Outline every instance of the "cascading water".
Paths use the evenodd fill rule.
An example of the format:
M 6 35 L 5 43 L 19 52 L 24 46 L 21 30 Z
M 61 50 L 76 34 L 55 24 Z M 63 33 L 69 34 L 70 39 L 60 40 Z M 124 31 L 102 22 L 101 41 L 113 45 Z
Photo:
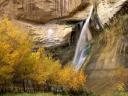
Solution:
M 90 47 L 89 42 L 90 39 L 91 41 L 92 37 L 92 36 L 89 29 L 89 22 L 91 18 L 93 11 L 93 6 L 92 6 L 88 17 L 81 31 L 81 33 L 79 39 L 77 43 L 75 54 L 73 62 L 74 66 L 76 70 L 79 70 L 86 59 L 88 55 L 87 52 Z

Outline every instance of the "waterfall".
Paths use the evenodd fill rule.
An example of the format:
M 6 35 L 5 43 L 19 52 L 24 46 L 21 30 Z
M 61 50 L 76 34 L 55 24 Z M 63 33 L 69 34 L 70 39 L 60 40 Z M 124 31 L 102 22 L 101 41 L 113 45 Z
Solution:
M 81 31 L 81 33 L 79 39 L 77 43 L 75 54 L 73 61 L 73 64 L 76 70 L 79 70 L 83 64 L 86 59 L 88 55 L 87 52 L 88 54 L 88 49 L 90 48 L 89 41 L 89 39 L 90 41 L 92 37 L 89 29 L 89 22 L 91 18 L 93 11 L 93 6 L 92 6 L 88 17 Z

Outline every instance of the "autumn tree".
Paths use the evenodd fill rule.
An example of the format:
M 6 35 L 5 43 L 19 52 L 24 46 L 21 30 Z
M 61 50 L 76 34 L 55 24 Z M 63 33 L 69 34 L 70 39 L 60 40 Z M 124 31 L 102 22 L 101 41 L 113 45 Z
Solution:
M 4 18 L 0 23 L 0 68 L 0 85 L 5 83 L 8 85 L 12 83 L 17 83 L 17 82 L 23 85 L 24 91 L 26 91 L 26 86 L 28 85 L 32 85 L 33 83 L 38 85 L 53 86 L 53 85 L 60 86 L 65 90 L 67 91 L 71 90 L 78 91 L 76 90 L 81 90 L 84 86 L 86 79 L 86 77 L 84 73 L 82 72 L 77 72 L 70 66 L 66 66 L 63 68 L 61 68 L 61 65 L 59 61 L 52 59 L 50 55 L 48 56 L 46 56 L 44 48 L 41 48 L 35 52 L 32 51 L 33 45 L 31 39 L 27 34 L 27 33 L 21 31 L 16 27 L 15 27 L 13 23 L 6 18 Z
M 83 71 L 78 72 L 71 66 L 66 66 L 62 69 L 58 70 L 55 70 L 57 71 L 53 73 L 51 77 L 53 79 L 50 79 L 54 81 L 52 81 L 53 83 L 54 84 L 60 86 L 62 86 L 65 91 L 79 91 L 83 89 L 85 85 L 86 81 L 86 76 Z

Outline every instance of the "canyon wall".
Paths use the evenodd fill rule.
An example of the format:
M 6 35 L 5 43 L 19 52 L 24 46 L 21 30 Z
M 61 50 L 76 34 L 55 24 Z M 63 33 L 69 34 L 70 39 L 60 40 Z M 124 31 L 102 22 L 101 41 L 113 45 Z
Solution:
M 61 18 L 69 16 L 73 14 L 73 12 L 74 12 L 79 9 L 84 5 L 85 6 L 87 2 L 86 1 L 88 0 L 3 0 L 1 1 L 0 2 L 0 10 L 1 15 L 4 14 L 8 15 L 10 17 L 26 20 L 31 21 L 42 23 L 46 23 L 48 21 L 52 19 L 59 18 Z

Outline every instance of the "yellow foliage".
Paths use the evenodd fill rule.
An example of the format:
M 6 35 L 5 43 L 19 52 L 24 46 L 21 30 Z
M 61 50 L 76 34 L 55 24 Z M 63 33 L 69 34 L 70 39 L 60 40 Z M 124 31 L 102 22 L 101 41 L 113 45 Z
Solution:
M 45 51 L 43 48 L 38 50 L 37 52 L 32 52 L 32 42 L 31 42 L 29 37 L 26 33 L 19 31 L 19 29 L 14 26 L 6 17 L 0 24 L 0 66 L 0 81 L 3 80 L 3 81 L 15 79 L 16 80 L 29 80 L 34 81 L 39 84 L 46 84 L 46 80 L 47 81 L 51 84 L 57 85 L 61 86 L 67 90 L 79 90 L 84 87 L 85 81 L 86 81 L 86 77 L 83 72 L 76 72 L 71 66 L 67 66 L 63 68 L 61 68 L 61 65 L 59 61 L 56 61 L 51 58 L 51 56 L 47 56 L 45 55 Z
M 14 27 L 14 25 L 6 18 L 4 18 L 0 23 L 0 67 L 1 65 L 0 72 L 0 79 L 4 80 L 5 78 L 5 80 L 10 79 L 12 78 L 14 74 L 13 74 L 15 71 L 15 67 L 13 66 L 16 66 L 21 63 L 22 59 L 23 56 L 27 53 L 31 51 L 30 47 L 31 43 L 28 38 L 26 34 L 18 30 L 18 28 Z
M 116 85 L 116 86 L 119 92 L 120 91 L 124 91 L 125 89 L 125 84 L 123 83 L 119 83 L 117 84 Z
M 56 72 L 52 74 L 51 78 L 53 78 L 50 80 L 54 80 L 51 82 L 55 82 L 52 84 L 57 84 L 58 86 L 62 86 L 64 89 L 69 90 L 74 90 L 75 91 L 83 89 L 83 88 L 85 85 L 86 80 L 86 76 L 83 71 L 77 72 L 72 68 L 74 67 L 68 66 L 67 66 L 62 69 L 56 70 Z
M 127 87 L 128 78 L 128 74 L 127 74 L 128 72 L 127 68 L 121 67 L 116 71 L 116 74 L 115 79 L 118 83 L 116 85 L 117 90 L 122 91 L 128 90 L 126 89 Z
M 12 77 L 16 77 L 14 79 L 20 80 L 29 79 L 33 80 L 39 83 L 39 84 L 43 84 L 48 80 L 49 76 L 56 68 L 60 68 L 61 67 L 58 61 L 54 61 L 50 56 L 46 56 L 45 54 L 45 50 L 43 48 L 39 50 L 37 51 L 39 52 L 32 52 L 32 43 L 29 38 L 29 37 L 26 33 L 22 32 L 17 28 L 6 18 L 4 18 L 0 24 L 0 66 L 1 64 L 0 72 L 0 79 L 4 79 L 2 77 L 11 77 L 7 79 L 12 79 Z M 13 73 L 15 74 L 12 74 Z

